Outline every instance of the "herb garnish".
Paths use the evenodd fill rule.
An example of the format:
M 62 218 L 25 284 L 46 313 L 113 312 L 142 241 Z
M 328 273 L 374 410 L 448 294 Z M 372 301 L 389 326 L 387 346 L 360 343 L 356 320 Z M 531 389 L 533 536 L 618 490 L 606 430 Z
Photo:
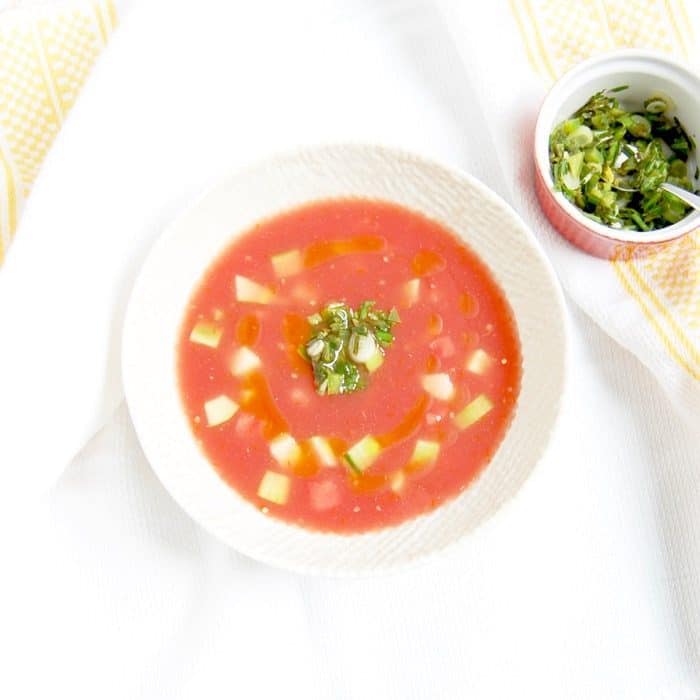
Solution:
M 610 94 L 623 90 L 625 86 L 595 93 L 574 115 L 557 126 L 550 136 L 550 159 L 555 187 L 592 219 L 615 228 L 647 231 L 673 224 L 685 217 L 691 208 L 672 194 L 658 188 L 666 181 L 692 192 L 695 188 L 688 171 L 688 158 L 695 148 L 693 140 L 677 118 L 668 116 L 669 106 L 664 98 L 656 97 L 647 98 L 640 112 L 628 112 L 620 106 L 618 99 Z
M 360 390 L 366 386 L 368 375 L 377 369 L 383 363 L 385 350 L 394 342 L 393 326 L 401 320 L 395 308 L 388 312 L 374 309 L 375 301 L 364 301 L 357 310 L 341 302 L 330 303 L 323 310 L 308 317 L 312 332 L 309 342 L 299 348 L 300 355 L 311 363 L 317 392 L 322 395 L 344 394 Z

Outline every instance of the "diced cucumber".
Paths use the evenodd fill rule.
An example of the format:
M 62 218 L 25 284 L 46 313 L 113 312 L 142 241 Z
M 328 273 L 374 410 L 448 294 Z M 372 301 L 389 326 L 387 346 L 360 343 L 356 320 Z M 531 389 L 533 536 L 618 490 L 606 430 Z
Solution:
M 301 253 L 297 248 L 286 252 L 275 255 L 271 257 L 271 262 L 276 275 L 281 278 L 288 277 L 299 273 L 303 268 L 303 257 Z
M 259 497 L 276 504 L 283 505 L 287 503 L 291 486 L 291 480 L 289 476 L 271 471 L 266 471 L 259 485 L 257 493 Z
M 405 474 L 403 470 L 399 470 L 392 475 L 390 481 L 390 489 L 396 493 L 400 493 L 403 489 L 405 485 L 406 479 Z
M 238 404 L 225 395 L 220 395 L 204 403 L 204 410 L 208 426 L 213 427 L 221 424 L 233 417 L 238 410 Z
M 318 460 L 323 466 L 332 467 L 337 465 L 337 460 L 334 452 L 329 442 L 326 438 L 319 436 L 313 436 L 308 440 Z
M 261 366 L 261 361 L 258 355 L 251 350 L 247 346 L 242 346 L 234 352 L 231 360 L 230 369 L 233 375 L 238 377 L 243 376 L 253 371 Z
M 380 349 L 377 347 L 375 353 L 364 363 L 366 368 L 369 373 L 373 373 L 383 364 L 384 360 L 384 356 Z
M 409 461 L 409 466 L 414 467 L 419 467 L 435 461 L 437 459 L 440 449 L 440 445 L 438 442 L 419 439 L 416 442 L 412 455 Z
M 403 298 L 405 305 L 409 307 L 415 304 L 418 300 L 420 293 L 420 278 L 415 278 L 410 280 L 403 285 Z
M 300 387 L 294 387 L 290 392 L 290 398 L 292 402 L 301 406 L 305 406 L 309 404 L 310 400 L 310 394 L 307 390 Z
M 439 400 L 448 401 L 454 396 L 455 390 L 452 381 L 447 373 L 424 374 L 421 380 L 422 388 L 430 395 Z
M 190 341 L 214 348 L 218 347 L 219 342 L 223 333 L 223 329 L 218 324 L 204 321 L 200 321 L 195 324 L 189 336 Z
M 287 433 L 281 433 L 270 441 L 269 445 L 269 449 L 272 456 L 281 466 L 290 467 L 297 463 L 301 457 L 301 450 L 299 445 L 295 439 Z
M 479 420 L 494 408 L 492 402 L 485 394 L 480 394 L 468 404 L 454 417 L 454 421 L 460 430 L 465 429 Z
M 454 342 L 450 336 L 446 335 L 439 337 L 429 343 L 430 349 L 436 352 L 441 357 L 446 359 L 453 356 L 455 354 L 456 350 Z
M 315 306 L 318 292 L 316 288 L 305 281 L 296 281 L 291 287 L 289 294 L 291 298 L 297 301 Z
M 318 482 L 312 482 L 309 487 L 309 493 L 311 505 L 315 510 L 324 511 L 335 507 L 341 502 L 341 494 L 338 484 L 330 480 Z
M 359 472 L 363 472 L 372 465 L 379 455 L 381 451 L 381 447 L 375 438 L 368 434 L 351 447 L 344 455 L 345 460 L 354 471 Z
M 471 353 L 468 357 L 465 364 L 466 370 L 472 373 L 480 375 L 485 374 L 493 362 L 493 358 L 482 349 L 478 348 Z
M 267 287 L 256 282 L 246 277 L 239 275 L 235 275 L 235 287 L 236 297 L 239 302 L 244 302 L 264 304 L 269 304 L 275 296 L 273 291 Z

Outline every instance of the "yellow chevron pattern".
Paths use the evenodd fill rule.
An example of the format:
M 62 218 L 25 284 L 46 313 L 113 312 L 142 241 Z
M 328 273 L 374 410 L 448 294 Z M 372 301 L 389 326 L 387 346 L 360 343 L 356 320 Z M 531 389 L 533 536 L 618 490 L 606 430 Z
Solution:
M 48 150 L 116 23 L 116 13 L 112 0 L 73 1 L 6 11 L 0 14 L 0 264 L 13 238 L 21 211 Z

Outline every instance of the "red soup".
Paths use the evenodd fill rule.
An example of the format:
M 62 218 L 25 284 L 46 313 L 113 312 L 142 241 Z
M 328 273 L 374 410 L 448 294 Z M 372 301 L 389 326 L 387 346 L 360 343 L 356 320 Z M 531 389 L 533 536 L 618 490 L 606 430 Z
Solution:
M 206 457 L 230 486 L 267 515 L 313 529 L 350 533 L 396 524 L 433 509 L 462 492 L 492 458 L 512 418 L 519 389 L 521 361 L 516 326 L 508 302 L 482 261 L 448 230 L 421 215 L 392 204 L 366 200 L 340 200 L 314 203 L 262 222 L 236 240 L 209 268 L 187 307 L 178 346 L 181 397 L 192 430 Z

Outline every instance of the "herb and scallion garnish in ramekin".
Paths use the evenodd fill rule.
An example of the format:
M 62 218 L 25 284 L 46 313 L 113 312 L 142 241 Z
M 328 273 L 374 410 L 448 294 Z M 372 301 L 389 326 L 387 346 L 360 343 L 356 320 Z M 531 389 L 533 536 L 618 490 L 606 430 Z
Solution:
M 660 188 L 663 183 L 674 184 L 691 192 L 696 191 L 698 176 L 694 141 L 677 117 L 671 115 L 670 100 L 660 96 L 650 96 L 637 111 L 628 111 L 621 106 L 616 94 L 625 90 L 627 85 L 596 93 L 568 119 L 560 123 L 550 135 L 549 154 L 555 188 L 594 221 L 618 229 L 650 231 L 677 223 L 691 211 L 690 207 L 676 196 Z

